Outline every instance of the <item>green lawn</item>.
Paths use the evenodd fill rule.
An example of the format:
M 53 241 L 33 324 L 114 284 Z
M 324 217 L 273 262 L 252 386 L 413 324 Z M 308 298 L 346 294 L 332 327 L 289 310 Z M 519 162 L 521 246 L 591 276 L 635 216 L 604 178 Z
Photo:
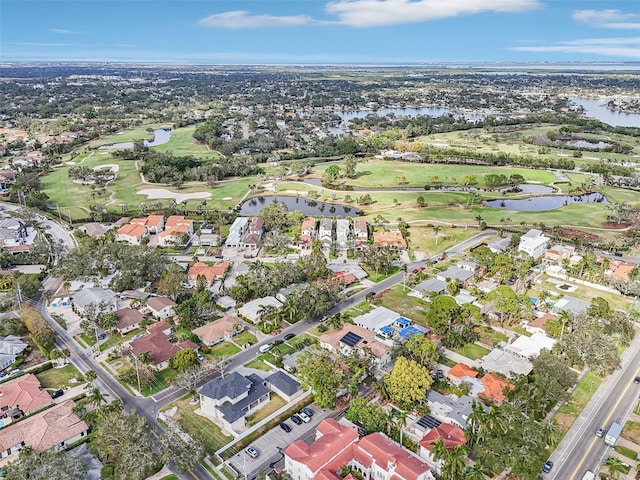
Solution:
M 179 480 L 179 478 L 175 475 L 171 474 L 161 478 L 160 480 Z
M 172 381 L 176 378 L 179 372 L 171 368 L 167 368 L 156 373 L 155 378 L 150 386 L 142 386 L 142 390 L 141 392 L 143 396 L 148 396 L 156 394 L 170 386 Z
M 270 395 L 270 399 L 268 403 L 255 412 L 250 415 L 246 417 L 246 426 L 250 427 L 258 423 L 265 418 L 282 407 L 287 403 L 284 399 L 272 392 Z
M 205 354 L 205 358 L 211 359 L 219 356 L 226 357 L 232 356 L 241 351 L 241 349 L 235 345 L 226 341 L 215 345 L 211 348 L 209 353 Z
M 266 371 L 271 371 L 272 368 L 263 361 L 268 358 L 264 355 L 261 355 L 251 360 L 243 365 L 248 368 L 251 368 Z M 273 357 L 270 358 L 273 359 Z
M 170 125 L 161 123 L 154 123 L 150 124 L 146 124 L 135 128 L 125 130 L 116 134 L 104 137 L 100 139 L 90 142 L 89 147 L 96 147 L 111 144 L 139 140 L 139 139 L 146 140 L 152 140 L 154 136 L 153 132 L 146 131 L 147 129 L 156 130 L 154 129 L 170 128 Z
M 479 341 L 484 344 L 494 347 L 501 341 L 508 342 L 508 337 L 504 334 L 496 331 L 489 327 L 479 327 L 475 329 L 480 335 Z
M 629 448 L 619 445 L 618 445 L 614 447 L 615 451 L 628 458 L 635 461 L 636 460 L 638 455 L 637 452 Z
M 197 142 L 193 137 L 196 128 L 196 124 L 190 126 L 176 129 L 171 131 L 171 139 L 165 144 L 152 148 L 157 151 L 170 151 L 177 155 L 185 155 L 205 156 L 212 159 L 219 157 L 219 153 L 210 151 L 206 146 Z
M 586 405 L 597 390 L 601 383 L 601 379 L 589 371 L 579 383 L 574 391 L 566 403 L 558 411 L 555 418 L 556 423 L 565 431 L 569 429 L 577 417 L 584 409 Z
M 214 455 L 216 451 L 231 441 L 233 437 L 225 435 L 220 428 L 220 427 L 207 418 L 196 414 L 195 409 L 199 408 L 199 404 L 191 405 L 188 403 L 193 396 L 189 395 L 179 400 L 168 405 L 164 410 L 177 406 L 178 410 L 177 414 L 174 418 L 184 431 L 190 435 L 201 440 L 205 447 L 206 452 L 210 455 Z
M 380 304 L 418 323 L 426 324 L 425 315 L 429 308 L 429 303 L 415 297 L 406 295 L 411 289 L 403 290 L 402 284 L 393 287 L 386 293 L 382 297 Z
M 132 331 L 122 336 L 115 334 L 110 334 L 100 345 L 100 351 L 104 351 L 111 347 L 122 343 L 132 338 L 136 335 L 146 333 L 146 328 L 141 328 Z
M 236 335 L 233 339 L 233 340 L 236 344 L 241 345 L 247 344 L 253 345 L 257 343 L 258 343 L 258 341 L 256 337 L 251 333 L 247 331 L 246 331 Z
M 71 383 L 70 380 L 75 378 L 84 383 L 84 379 L 75 366 L 69 364 L 62 368 L 52 368 L 43 372 L 36 374 L 36 376 L 39 380 L 43 388 L 59 389 L 68 386 L 70 387 L 78 385 L 78 383 Z
M 630 440 L 640 446 L 640 422 L 628 421 L 625 425 L 623 430 L 622 435 L 625 439 Z
M 490 350 L 481 346 L 474 344 L 468 344 L 460 348 L 455 348 L 451 350 L 472 360 L 477 360 L 483 357 L 488 354 Z
M 392 266 L 387 272 L 377 272 L 367 266 L 363 266 L 363 268 L 368 274 L 368 279 L 376 283 L 380 282 L 393 275 L 399 271 L 399 267 Z

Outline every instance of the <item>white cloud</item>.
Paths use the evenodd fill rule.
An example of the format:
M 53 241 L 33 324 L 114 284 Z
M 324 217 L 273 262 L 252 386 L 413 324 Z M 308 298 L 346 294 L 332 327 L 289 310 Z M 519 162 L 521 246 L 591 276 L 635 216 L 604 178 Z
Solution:
M 83 34 L 83 32 L 64 29 L 53 28 L 48 30 L 50 31 L 50 32 L 59 34 L 72 35 Z
M 81 43 L 77 44 L 71 43 L 38 42 L 12 42 L 9 44 L 17 46 L 40 47 L 78 47 L 101 48 L 135 48 L 135 45 L 129 44 L 87 44 Z
M 490 12 L 521 12 L 541 7 L 540 0 L 337 0 L 326 3 L 325 8 L 328 14 L 335 16 L 337 20 L 331 21 L 314 19 L 306 15 L 277 16 L 266 14 L 253 14 L 244 10 L 232 11 L 210 15 L 198 21 L 198 25 L 211 27 L 235 29 L 285 27 L 307 25 L 344 25 L 354 27 L 372 27 L 432 21 L 462 15 L 469 15 Z
M 490 12 L 519 12 L 538 8 L 541 4 L 536 0 L 419 0 L 415 1 L 407 0 L 339 0 L 328 3 L 326 7 L 327 12 L 337 16 L 341 24 L 356 27 L 370 27 L 414 23 L 436 20 L 463 15 L 469 15 Z
M 572 15 L 573 20 L 577 22 L 586 24 L 593 27 L 616 29 L 640 29 L 640 14 L 629 13 L 625 13 L 619 10 L 609 9 L 605 10 L 583 10 L 575 11 Z
M 592 54 L 613 57 L 640 58 L 640 37 L 630 37 L 628 38 L 599 38 L 581 39 L 561 42 L 551 45 L 525 46 L 513 47 L 510 50 L 533 52 L 553 52 L 573 54 Z
M 259 28 L 267 28 L 282 27 L 299 26 L 311 23 L 313 19 L 305 15 L 281 16 L 277 16 L 265 14 L 255 15 L 251 14 L 247 11 L 237 10 L 239 11 L 231 11 L 217 14 L 213 14 L 198 21 L 197 25 L 212 27 L 234 29 Z

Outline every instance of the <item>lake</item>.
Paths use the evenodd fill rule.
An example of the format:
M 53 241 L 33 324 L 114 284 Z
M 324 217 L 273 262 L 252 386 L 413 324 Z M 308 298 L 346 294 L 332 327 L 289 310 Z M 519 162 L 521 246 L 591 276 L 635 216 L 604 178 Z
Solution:
M 285 196 L 261 196 L 255 197 L 244 202 L 241 207 L 239 214 L 243 216 L 254 216 L 259 214 L 261 210 L 271 203 L 281 202 L 285 204 L 288 211 L 293 211 L 298 210 L 308 216 L 343 217 L 352 217 L 357 216 L 363 212 L 358 208 L 318 201 L 308 198 Z
M 640 114 L 636 113 L 628 113 L 615 111 L 610 109 L 606 106 L 607 98 L 591 99 L 572 97 L 568 99 L 573 103 L 583 107 L 587 116 L 598 120 L 611 126 L 632 127 L 640 128 Z
M 148 147 L 152 147 L 168 143 L 171 135 L 169 130 L 159 129 L 153 131 L 154 135 L 154 139 L 152 141 L 144 140 L 144 145 Z M 102 146 L 98 149 L 105 149 L 109 150 L 120 149 L 126 149 L 133 148 L 133 142 L 124 142 Z
M 606 197 L 599 193 L 592 193 L 581 195 L 572 196 L 566 195 L 532 197 L 524 199 L 507 199 L 501 200 L 499 199 L 482 202 L 486 206 L 502 209 L 518 211 L 544 211 L 558 209 L 570 204 L 581 203 L 600 203 L 607 204 L 609 203 Z

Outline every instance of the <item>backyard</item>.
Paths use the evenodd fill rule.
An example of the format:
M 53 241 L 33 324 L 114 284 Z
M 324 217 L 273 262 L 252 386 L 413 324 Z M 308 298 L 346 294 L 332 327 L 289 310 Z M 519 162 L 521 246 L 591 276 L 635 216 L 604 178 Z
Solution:
M 83 377 L 73 364 L 69 364 L 61 368 L 51 368 L 35 375 L 41 383 L 42 388 L 49 389 L 61 389 L 65 387 L 73 387 L 85 381 Z M 78 380 L 72 383 L 72 379 Z

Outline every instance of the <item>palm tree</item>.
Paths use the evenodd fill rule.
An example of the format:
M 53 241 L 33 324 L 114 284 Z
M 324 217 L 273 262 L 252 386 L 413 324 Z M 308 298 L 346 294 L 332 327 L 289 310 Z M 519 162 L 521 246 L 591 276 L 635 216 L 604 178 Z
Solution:
M 106 399 L 104 394 L 102 392 L 98 387 L 94 387 L 91 391 L 91 393 L 87 396 L 88 402 L 92 405 L 96 406 L 100 406 L 103 402 L 106 403 Z
M 485 476 L 483 473 L 481 464 L 477 461 L 473 466 L 469 467 L 465 472 L 464 477 L 465 480 L 486 480 Z
M 431 455 L 436 462 L 442 460 L 446 461 L 448 456 L 449 451 L 447 449 L 445 445 L 442 437 L 438 437 L 433 446 L 431 451 Z
M 298 307 L 296 299 L 292 296 L 288 296 L 282 306 L 282 311 L 284 315 L 288 315 L 288 322 L 293 324 L 293 318 L 298 315 Z
M 570 315 L 568 310 L 561 310 L 559 313 L 558 317 L 562 325 L 562 326 L 559 339 L 562 340 L 562 337 L 564 333 L 565 327 L 569 322 L 570 320 Z
M 458 445 L 452 450 L 448 451 L 445 457 L 445 463 L 443 467 L 441 476 L 443 480 L 457 480 L 461 478 L 466 469 L 466 460 L 468 449 L 463 445 Z
M 343 322 L 342 317 L 343 316 L 339 313 L 327 318 L 326 322 L 327 326 L 328 326 L 333 329 L 339 329 Z
M 93 382 L 97 379 L 97 375 L 95 371 L 93 370 L 88 370 L 84 375 L 84 376 L 88 383 L 86 384 L 85 388 L 89 389 L 94 387 Z
M 437 225 L 436 225 L 432 227 L 434 228 L 433 229 L 436 237 L 436 241 L 435 246 L 439 245 L 438 244 L 439 236 L 439 232 L 441 229 L 441 227 Z
M 540 426 L 542 437 L 546 445 L 549 446 L 554 445 L 559 439 L 561 434 L 559 429 L 555 422 L 547 421 L 546 420 L 541 422 Z
M 614 457 L 608 457 L 606 460 L 607 470 L 608 468 L 609 478 L 612 480 L 618 480 L 621 473 L 625 473 L 627 468 L 626 464 L 620 460 Z
M 486 437 L 487 431 L 487 426 L 486 421 L 487 413 L 484 409 L 483 405 L 475 401 L 472 406 L 472 411 L 468 418 L 468 426 L 465 432 L 466 437 L 469 439 L 469 444 L 474 445 L 478 442 L 482 441 Z
M 403 436 L 403 429 L 407 426 L 408 414 L 402 410 L 398 410 L 394 409 L 395 415 L 394 414 L 395 419 L 395 423 L 399 430 L 400 434 L 400 443 L 402 446 Z

